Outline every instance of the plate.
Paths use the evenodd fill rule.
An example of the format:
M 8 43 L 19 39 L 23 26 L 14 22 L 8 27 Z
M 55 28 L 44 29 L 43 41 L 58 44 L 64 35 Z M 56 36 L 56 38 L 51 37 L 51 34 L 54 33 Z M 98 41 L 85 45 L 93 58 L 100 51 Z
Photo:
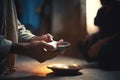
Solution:
M 47 66 L 47 68 L 51 69 L 54 73 L 59 74 L 75 74 L 79 72 L 79 70 L 83 69 L 83 66 L 82 66 L 75 64 L 68 65 L 64 64 L 54 64 L 50 66 Z
M 64 50 L 70 46 L 70 43 L 66 41 L 60 41 L 62 42 L 56 41 L 51 41 L 53 42 L 49 42 L 48 44 L 54 46 L 52 47 L 57 48 L 57 50 L 61 51 Z
M 70 45 L 70 43 L 65 41 L 61 42 L 57 44 L 57 49 L 61 51 L 67 49 Z

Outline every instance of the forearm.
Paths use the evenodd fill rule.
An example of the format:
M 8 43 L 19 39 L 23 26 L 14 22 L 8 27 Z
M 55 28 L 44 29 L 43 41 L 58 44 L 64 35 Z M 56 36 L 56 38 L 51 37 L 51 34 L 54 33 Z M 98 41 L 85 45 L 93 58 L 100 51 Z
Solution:
M 24 55 L 28 53 L 27 50 L 28 52 L 27 48 L 27 44 L 30 44 L 28 43 L 12 43 L 10 51 L 10 53 L 15 53 L 20 55 Z
M 119 34 L 114 34 L 114 35 L 107 37 L 98 41 L 98 43 L 104 44 L 110 42 L 112 40 L 113 40 L 119 36 Z
M 38 44 L 26 43 L 12 43 L 12 45 L 10 51 L 11 54 L 15 53 L 21 55 L 25 56 L 30 57 L 39 61 L 40 62 L 42 62 L 46 60 L 44 56 L 41 55 L 43 55 L 45 51 L 41 50 L 43 49 L 38 47 L 40 46 L 36 47 L 34 47 Z
M 22 25 L 18 20 L 18 32 L 19 38 L 19 42 L 29 42 L 30 39 L 36 35 L 32 34 L 28 29 L 27 31 L 24 25 Z
M 90 47 L 89 51 L 88 52 L 89 56 L 92 57 L 97 57 L 99 55 L 99 51 L 100 51 L 102 46 L 109 43 L 111 41 L 115 39 L 120 35 L 117 34 L 115 34 L 111 36 L 103 39 L 101 40 L 100 40 Z

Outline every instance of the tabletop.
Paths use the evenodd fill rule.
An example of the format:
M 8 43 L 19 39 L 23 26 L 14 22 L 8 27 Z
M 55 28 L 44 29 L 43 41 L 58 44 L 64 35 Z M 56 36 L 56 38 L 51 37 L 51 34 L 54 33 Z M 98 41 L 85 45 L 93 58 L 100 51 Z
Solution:
M 111 71 L 103 70 L 96 67 L 96 63 L 89 63 L 84 60 L 75 58 L 60 56 L 57 57 L 51 60 L 49 60 L 43 63 L 40 63 L 32 59 L 26 57 L 20 56 L 22 57 L 18 58 L 17 63 L 17 68 L 16 72 L 13 73 L 6 76 L 1 79 L 2 80 L 120 80 L 120 72 L 119 70 L 113 71 L 113 70 Z M 51 64 L 72 64 L 87 65 L 87 66 L 80 70 L 79 71 L 78 73 L 70 75 L 71 74 L 61 75 L 57 75 L 51 71 L 51 70 L 46 67 Z

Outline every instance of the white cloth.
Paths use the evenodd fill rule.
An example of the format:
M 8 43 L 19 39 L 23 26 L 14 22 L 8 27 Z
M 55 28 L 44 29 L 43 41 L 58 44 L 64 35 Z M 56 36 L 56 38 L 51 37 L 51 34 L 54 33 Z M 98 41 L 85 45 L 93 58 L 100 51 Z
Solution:
M 18 20 L 18 31 L 19 41 L 26 42 L 30 39 L 35 36 L 36 35 L 34 35 L 28 30 L 26 30 L 24 25 L 22 25 Z M 9 53 L 9 51 L 11 47 L 12 41 L 5 39 L 5 37 L 1 35 L 0 36 L 0 53 L 4 53 L 5 54 Z

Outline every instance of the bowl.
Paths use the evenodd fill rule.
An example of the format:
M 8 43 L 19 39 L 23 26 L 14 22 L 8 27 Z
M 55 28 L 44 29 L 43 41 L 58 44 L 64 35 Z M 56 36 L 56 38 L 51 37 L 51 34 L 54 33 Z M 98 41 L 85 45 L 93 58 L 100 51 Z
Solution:
M 54 64 L 50 66 L 47 66 L 47 68 L 52 70 L 54 72 L 52 73 L 61 74 L 75 74 L 79 72 L 79 70 L 83 69 L 83 66 L 82 66 L 75 64 L 65 65 L 67 64 Z

